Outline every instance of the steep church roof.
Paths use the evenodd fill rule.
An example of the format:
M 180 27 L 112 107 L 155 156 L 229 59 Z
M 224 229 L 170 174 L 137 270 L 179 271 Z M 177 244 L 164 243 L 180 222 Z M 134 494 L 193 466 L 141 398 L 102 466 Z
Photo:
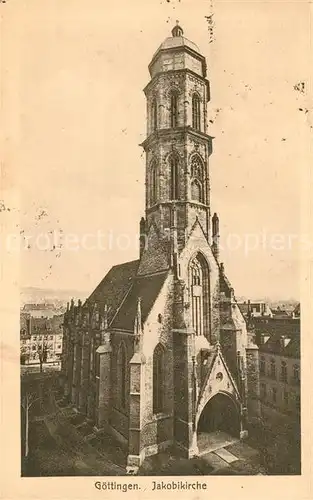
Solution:
M 97 303 L 100 308 L 103 308 L 106 304 L 108 308 L 108 322 L 110 323 L 115 315 L 118 308 L 132 285 L 132 280 L 136 275 L 139 263 L 139 260 L 136 260 L 113 266 L 86 301 L 85 305 L 89 306 Z
M 112 323 L 111 327 L 115 329 L 130 330 L 132 331 L 134 327 L 134 321 L 136 313 L 137 303 L 138 297 L 141 297 L 141 306 L 142 322 L 146 320 L 151 309 L 163 285 L 168 274 L 168 271 L 167 271 L 147 276 L 136 276 L 133 280 L 131 288 Z
M 101 308 L 108 307 L 108 323 L 110 327 L 116 329 L 133 331 L 137 305 L 137 299 L 141 296 L 141 303 L 142 321 L 145 321 L 159 293 L 169 271 L 162 272 L 147 276 L 138 276 L 137 272 L 140 260 L 136 260 L 113 266 L 110 270 L 86 301 L 85 305 L 90 306 L 96 303 Z

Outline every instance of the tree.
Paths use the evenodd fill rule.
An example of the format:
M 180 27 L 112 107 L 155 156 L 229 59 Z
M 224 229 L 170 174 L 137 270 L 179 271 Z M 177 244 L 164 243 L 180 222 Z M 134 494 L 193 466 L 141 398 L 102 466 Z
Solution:
M 29 454 L 29 411 L 31 407 L 36 401 L 40 399 L 36 395 L 36 394 L 32 392 L 26 391 L 25 395 L 23 396 L 21 405 L 24 410 L 25 414 L 25 451 L 24 456 L 27 458 Z
M 30 354 L 29 350 L 29 346 L 25 345 L 26 344 L 21 344 L 20 347 L 20 364 L 25 365 L 28 361 L 29 363 Z
M 48 346 L 47 342 L 43 340 L 41 343 L 40 340 L 37 344 L 37 351 L 39 359 L 40 367 L 40 372 L 44 371 L 43 370 L 43 362 L 44 364 L 47 360 L 48 350 Z

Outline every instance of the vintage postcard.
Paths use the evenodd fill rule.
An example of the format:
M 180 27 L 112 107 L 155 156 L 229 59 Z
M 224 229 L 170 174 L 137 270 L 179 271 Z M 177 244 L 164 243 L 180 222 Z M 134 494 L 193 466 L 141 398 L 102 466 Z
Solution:
M 310 72 L 312 53 L 309 2 L 196 0 L 126 1 L 112 3 L 98 0 L 4 0 L 0 3 L 2 60 L 1 87 L 3 118 L 1 189 L 1 253 L 3 293 L 2 322 L 2 390 L 4 461 L 3 498 L 113 498 L 128 493 L 137 498 L 181 494 L 193 500 L 215 494 L 222 498 L 313 498 L 309 480 L 312 429 L 309 414 L 310 368 L 311 322 L 309 265 L 312 245 L 310 213 L 310 143 L 313 132 L 313 113 Z

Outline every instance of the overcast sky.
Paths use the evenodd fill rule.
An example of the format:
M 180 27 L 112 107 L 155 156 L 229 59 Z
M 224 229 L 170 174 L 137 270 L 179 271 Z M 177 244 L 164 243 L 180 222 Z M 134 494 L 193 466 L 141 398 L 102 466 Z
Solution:
M 210 13 L 209 2 L 185 1 L 135 1 L 105 2 L 98 0 L 28 0 L 20 9 L 15 21 L 15 55 L 19 68 L 19 172 L 21 199 L 21 228 L 23 236 L 31 237 L 28 248 L 23 251 L 21 282 L 23 286 L 76 289 L 91 292 L 113 264 L 138 258 L 136 239 L 139 219 L 144 214 L 144 156 L 139 144 L 145 137 L 145 98 L 142 90 L 149 80 L 147 64 L 178 18 L 186 36 L 196 43 L 207 58 L 208 74 L 211 83 L 210 126 L 207 132 L 215 138 L 210 163 L 212 214 L 216 210 L 220 217 L 222 251 L 221 257 L 236 294 L 254 298 L 266 296 L 273 298 L 299 297 L 299 260 L 301 172 L 306 163 L 307 95 L 293 87 L 299 82 L 307 82 L 309 62 L 309 25 L 308 4 L 299 2 L 214 2 L 215 41 L 209 45 L 207 17 Z M 63 247 L 44 251 L 36 248 L 35 236 L 52 232 L 62 236 L 72 233 L 81 238 L 84 234 L 102 232 L 110 248 L 74 251 Z

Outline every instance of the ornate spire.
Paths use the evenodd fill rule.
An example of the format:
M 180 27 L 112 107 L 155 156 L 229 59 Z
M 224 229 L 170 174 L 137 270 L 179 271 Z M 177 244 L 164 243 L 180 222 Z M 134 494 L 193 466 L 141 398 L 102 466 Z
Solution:
M 172 36 L 175 37 L 179 37 L 183 36 L 183 29 L 179 26 L 179 22 L 180 21 L 176 20 L 176 25 L 172 30 Z
M 142 347 L 141 343 L 142 331 L 142 325 L 141 304 L 141 297 L 138 297 L 137 302 L 137 308 L 134 325 L 134 332 L 135 348 L 135 352 L 140 352 Z
M 137 302 L 137 309 L 135 319 L 134 327 L 134 331 L 135 335 L 141 335 L 142 329 L 141 309 L 141 297 L 138 297 Z

